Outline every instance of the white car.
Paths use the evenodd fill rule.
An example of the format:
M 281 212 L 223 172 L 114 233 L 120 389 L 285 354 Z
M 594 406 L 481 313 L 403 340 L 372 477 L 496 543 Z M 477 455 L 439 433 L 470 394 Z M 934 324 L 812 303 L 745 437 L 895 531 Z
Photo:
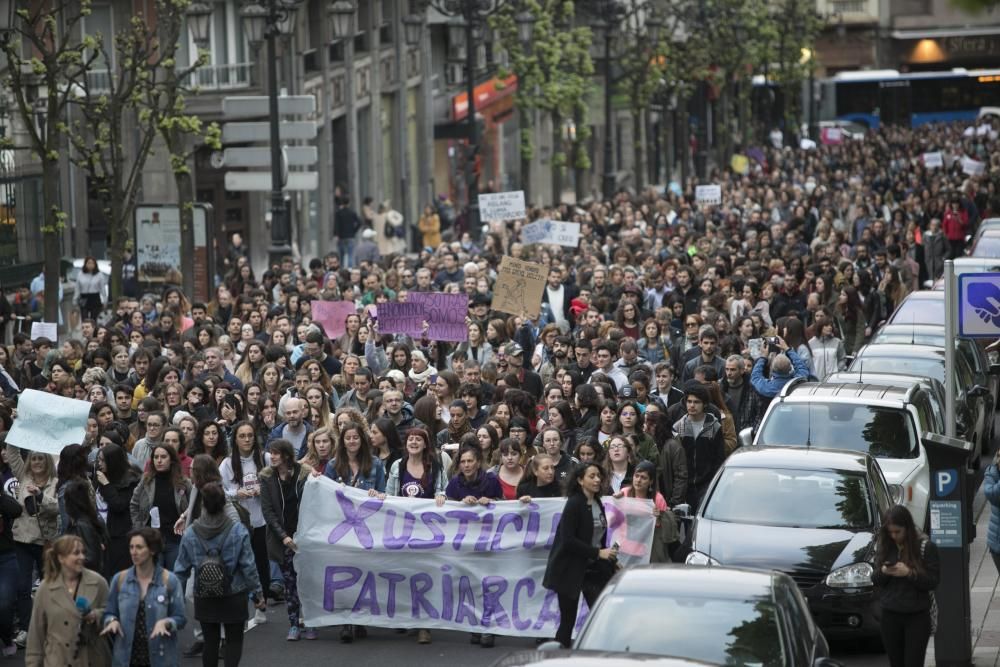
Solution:
M 755 435 L 746 429 L 740 434 L 743 445 L 811 447 L 866 452 L 876 458 L 896 501 L 909 508 L 918 526 L 927 526 L 930 477 L 926 451 L 921 441 L 921 434 L 940 431 L 941 420 L 934 415 L 940 408 L 938 399 L 930 388 L 914 377 L 908 385 L 902 382 L 880 383 L 874 378 L 858 378 L 855 372 L 851 382 L 834 381 L 814 382 L 793 381 L 787 384 L 779 395 L 773 399 Z

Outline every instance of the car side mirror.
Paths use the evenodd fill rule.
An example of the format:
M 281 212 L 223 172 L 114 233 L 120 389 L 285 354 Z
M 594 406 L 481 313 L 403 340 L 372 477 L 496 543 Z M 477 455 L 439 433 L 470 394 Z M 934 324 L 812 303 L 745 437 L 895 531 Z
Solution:
M 990 395 L 989 389 L 980 385 L 976 385 L 968 392 L 968 396 L 972 398 L 979 398 L 986 397 Z
M 741 446 L 748 447 L 752 446 L 753 442 L 753 429 L 750 427 L 742 429 L 739 433 L 738 438 Z
M 557 641 L 546 641 L 538 646 L 536 650 L 543 651 L 553 651 L 562 650 L 563 648 L 562 644 Z
M 672 510 L 676 516 L 682 519 L 690 518 L 691 513 L 691 509 L 690 505 L 686 503 L 675 505 Z
M 844 667 L 842 663 L 838 661 L 828 657 L 821 657 L 816 659 L 813 663 L 813 667 Z
M 845 358 L 845 367 L 849 367 L 854 361 L 856 357 L 854 356 L 856 355 L 846 355 Z
M 989 374 L 994 375 L 1000 375 L 1000 363 L 991 363 L 989 367 Z

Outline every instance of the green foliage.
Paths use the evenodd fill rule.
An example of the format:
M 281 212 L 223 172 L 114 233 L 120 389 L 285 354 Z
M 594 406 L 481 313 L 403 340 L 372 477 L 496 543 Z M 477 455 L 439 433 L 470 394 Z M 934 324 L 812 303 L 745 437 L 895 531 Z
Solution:
M 572 117 L 574 109 L 586 109 L 584 102 L 593 85 L 594 66 L 589 52 L 592 36 L 589 27 L 572 25 L 575 13 L 575 6 L 573 0 L 524 0 L 518 3 L 509 3 L 491 19 L 491 27 L 496 31 L 500 47 L 507 52 L 510 65 L 505 74 L 515 74 L 519 80 L 515 103 L 521 111 L 538 110 L 554 118 Z M 534 17 L 533 39 L 528 46 L 520 41 L 516 14 L 523 11 L 528 12 Z M 522 159 L 532 159 L 535 151 L 530 128 L 522 128 L 520 146 Z M 557 167 L 566 163 L 565 153 L 557 145 L 553 158 Z
M 951 4 L 961 10 L 976 15 L 990 12 L 1000 7 L 1000 0 L 951 0 Z

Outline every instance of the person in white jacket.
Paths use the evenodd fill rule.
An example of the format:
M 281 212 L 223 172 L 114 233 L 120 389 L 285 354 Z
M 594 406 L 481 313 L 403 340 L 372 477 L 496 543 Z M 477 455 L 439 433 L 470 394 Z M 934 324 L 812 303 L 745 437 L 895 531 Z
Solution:
M 815 377 L 822 379 L 832 373 L 842 370 L 845 366 L 846 351 L 842 340 L 834 336 L 834 325 L 833 321 L 827 321 L 821 327 L 819 334 L 808 341 L 813 357 L 812 361 Z

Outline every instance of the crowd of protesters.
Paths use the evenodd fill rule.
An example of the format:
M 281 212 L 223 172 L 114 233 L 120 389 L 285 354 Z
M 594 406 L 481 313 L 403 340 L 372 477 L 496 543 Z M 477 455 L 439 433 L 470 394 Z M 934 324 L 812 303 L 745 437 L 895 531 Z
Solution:
M 28 664 L 83 664 L 78 643 L 98 651 L 100 634 L 115 637 L 114 652 L 125 664 L 160 665 L 177 659 L 176 630 L 185 624 L 184 595 L 207 553 L 220 555 L 234 578 L 224 598 L 193 598 L 202 633 L 185 652 L 213 665 L 221 649 L 227 664 L 238 664 L 250 600 L 256 623 L 267 622 L 267 600 L 285 602 L 291 641 L 318 637 L 301 616 L 293 557 L 301 491 L 311 473 L 376 493 L 468 503 L 560 496 L 570 480 L 599 479 L 601 492 L 650 499 L 658 518 L 651 560 L 663 562 L 684 556 L 672 507 L 697 504 L 743 428 L 754 427 L 783 384 L 796 375 L 821 377 L 842 367 L 907 294 L 940 278 L 945 258 L 958 256 L 980 220 L 997 210 L 997 133 L 950 125 L 871 132 L 863 139 L 808 150 L 766 149 L 752 154 L 750 173 L 716 172 L 724 199 L 720 205 L 698 205 L 692 183 L 644 193 L 621 193 L 611 201 L 530 210 L 529 219 L 552 217 L 581 223 L 579 248 L 521 244 L 521 221 L 487 226 L 480 242 L 429 205 L 418 227 L 429 245 L 416 255 L 399 254 L 397 239 L 373 234 L 369 215 L 359 216 L 363 239 L 355 246 L 299 265 L 289 256 L 258 277 L 238 236 L 225 255 L 225 272 L 208 303 L 193 302 L 177 287 L 103 304 L 89 291 L 81 303 L 90 316 L 58 342 L 19 334 L 0 353 L 0 421 L 10 429 L 20 391 L 29 388 L 92 402 L 85 440 L 55 457 L 6 445 L 3 451 L 4 495 L 0 496 L 0 640 L 4 656 L 27 644 Z M 453 343 L 382 333 L 367 307 L 428 291 L 468 294 L 468 341 Z M 538 317 L 492 310 L 492 289 L 504 254 L 542 263 L 549 271 Z M 355 301 L 343 335 L 331 338 L 311 318 L 311 303 L 320 300 Z M 63 651 L 50 629 L 73 611 L 78 621 Z M 58 596 L 73 587 L 89 590 L 86 609 L 65 609 Z M 987 162 L 984 175 L 971 177 L 962 172 L 962 156 Z M 919 156 L 932 150 L 944 153 L 945 168 L 926 169 Z M 364 638 L 363 626 L 339 629 L 341 642 Z M 492 635 L 474 635 L 473 641 L 492 647 Z M 421 630 L 416 641 L 430 643 L 430 632 Z

